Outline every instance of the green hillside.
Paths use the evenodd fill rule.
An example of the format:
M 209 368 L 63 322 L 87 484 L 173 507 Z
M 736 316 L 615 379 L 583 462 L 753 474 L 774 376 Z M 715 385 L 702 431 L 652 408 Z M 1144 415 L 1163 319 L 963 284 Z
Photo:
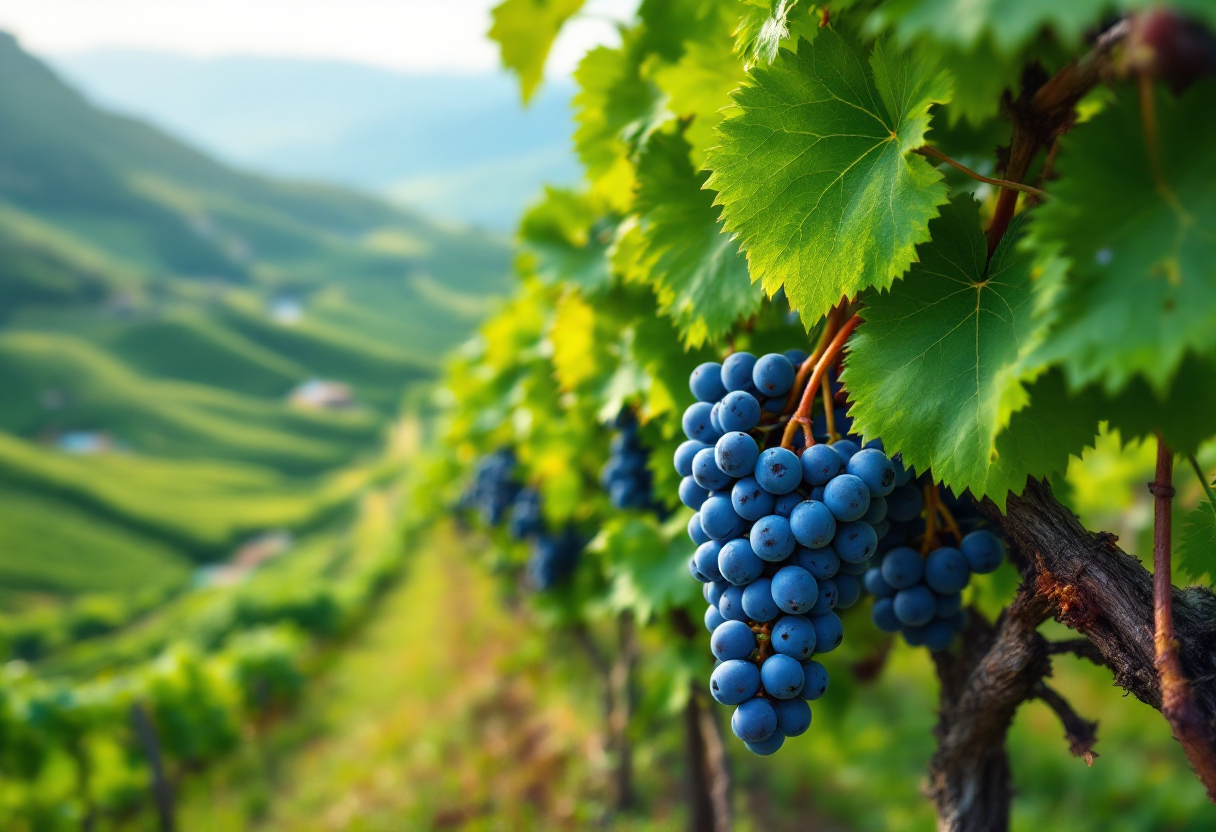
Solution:
M 0 637 L 87 594 L 134 606 L 187 586 L 195 564 L 226 558 L 243 540 L 272 529 L 308 532 L 344 516 L 355 498 L 382 474 L 384 437 L 411 386 L 433 379 L 444 353 L 465 338 L 509 280 L 506 242 L 484 234 L 435 225 L 368 197 L 330 187 L 277 181 L 232 170 L 140 122 L 99 111 L 0 32 L 0 619 Z M 336 382 L 350 390 L 349 406 L 304 408 L 288 400 L 293 390 L 312 379 Z

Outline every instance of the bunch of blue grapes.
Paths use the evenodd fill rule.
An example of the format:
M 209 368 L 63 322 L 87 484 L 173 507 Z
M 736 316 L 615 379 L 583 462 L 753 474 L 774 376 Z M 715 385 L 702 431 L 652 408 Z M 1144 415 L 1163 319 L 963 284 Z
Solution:
M 825 694 L 829 674 L 813 656 L 833 651 L 843 640 L 843 626 L 835 611 L 855 604 L 861 595 L 860 577 L 871 565 L 887 510 L 885 498 L 909 476 L 877 447 L 862 448 L 852 439 L 812 445 L 799 453 L 783 447 L 764 447 L 777 432 L 762 425 L 763 413 L 781 413 L 806 353 L 754 355 L 740 351 L 719 363 L 703 363 L 692 373 L 690 387 L 697 401 L 684 412 L 683 427 L 688 439 L 675 451 L 675 467 L 683 477 L 679 490 L 682 502 L 696 512 L 689 521 L 688 533 L 698 548 L 688 564 L 709 605 L 704 618 L 717 664 L 710 679 L 711 694 L 720 703 L 736 706 L 731 728 L 750 750 L 763 756 L 776 752 L 787 738 L 805 733 L 811 722 L 810 702 Z
M 585 542 L 580 534 L 572 527 L 568 527 L 559 533 L 541 533 L 532 540 L 532 545 L 528 566 L 528 576 L 532 585 L 539 591 L 548 591 L 566 581 L 573 573 L 577 567 Z
M 481 458 L 478 462 L 471 485 L 461 497 L 460 505 L 462 509 L 476 512 L 486 526 L 495 527 L 503 522 L 520 492 L 520 487 L 516 479 L 516 459 L 513 449 L 503 448 Z
M 939 546 L 925 556 L 909 545 L 894 546 L 882 555 L 880 563 L 867 571 L 864 579 L 866 590 L 875 596 L 871 617 L 878 628 L 889 633 L 900 632 L 910 646 L 923 646 L 932 651 L 946 650 L 967 623 L 966 613 L 962 606 L 962 590 L 969 584 L 972 574 L 987 574 L 996 570 L 1004 560 L 1005 550 L 1002 540 L 985 528 L 963 535 L 958 547 Z
M 460 500 L 462 509 L 476 511 L 486 526 L 497 527 L 505 522 L 507 532 L 512 540 L 529 542 L 528 578 L 531 585 L 539 591 L 550 590 L 567 580 L 577 567 L 585 541 L 575 528 L 570 526 L 558 531 L 549 530 L 544 519 L 541 496 L 538 489 L 518 484 L 516 459 L 513 449 L 505 448 L 493 452 L 480 460 L 475 471 L 473 482 Z
M 616 429 L 609 447 L 610 455 L 601 472 L 600 483 L 607 493 L 612 507 L 619 509 L 655 509 L 653 497 L 653 478 L 648 466 L 649 452 L 639 439 L 637 418 L 633 410 L 627 407 L 622 409 L 611 425 Z

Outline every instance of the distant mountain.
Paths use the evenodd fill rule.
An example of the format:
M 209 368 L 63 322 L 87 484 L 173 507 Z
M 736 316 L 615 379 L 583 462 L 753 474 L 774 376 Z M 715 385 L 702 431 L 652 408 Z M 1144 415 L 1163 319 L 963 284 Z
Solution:
M 0 32 L 0 612 L 93 590 L 141 592 L 185 580 L 190 560 L 214 560 L 251 535 L 280 527 L 302 532 L 343 517 L 366 484 L 380 474 L 384 436 L 412 385 L 434 378 L 447 352 L 463 341 L 510 283 L 509 250 L 502 236 L 434 223 L 373 197 L 334 186 L 300 184 L 239 172 L 143 123 L 99 110 L 6 35 Z M 298 404 L 317 389 L 341 392 L 335 406 Z M 99 574 L 112 577 L 99 586 L 87 582 Z
M 570 147 L 572 87 L 560 84 L 547 86 L 526 111 L 520 107 L 517 84 L 505 76 L 446 76 L 410 75 L 367 66 L 333 61 L 239 57 L 204 59 L 138 51 L 106 50 L 54 58 L 52 64 L 93 101 L 110 109 L 143 118 L 183 137 L 230 163 L 264 172 L 342 184 L 384 194 L 426 213 L 501 230 L 510 230 L 521 208 L 538 193 L 542 182 L 571 182 L 579 175 Z

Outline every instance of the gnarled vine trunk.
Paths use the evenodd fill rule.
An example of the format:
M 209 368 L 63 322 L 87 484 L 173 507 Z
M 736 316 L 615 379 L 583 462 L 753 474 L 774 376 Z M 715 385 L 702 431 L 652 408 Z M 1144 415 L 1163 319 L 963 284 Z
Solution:
M 1012 787 L 1005 745 L 1007 731 L 1021 703 L 1037 697 L 1054 710 L 1061 721 L 1071 752 L 1089 763 L 1093 761 L 1097 726 L 1074 713 L 1066 701 L 1046 684 L 1053 654 L 1070 652 L 1111 668 L 1117 685 L 1161 711 L 1161 689 L 1155 665 L 1152 576 L 1137 559 L 1120 550 L 1113 534 L 1088 532 L 1067 508 L 1055 500 L 1048 483 L 1031 480 L 1021 496 L 1010 495 L 1004 514 L 987 499 L 981 507 L 1012 544 L 1023 581 L 1014 600 L 994 624 L 973 613 L 959 651 L 934 656 L 942 687 L 937 749 L 930 763 L 927 793 L 937 809 L 939 830 L 974 832 L 1008 829 Z M 1207 589 L 1193 587 L 1173 590 L 1173 614 L 1182 667 L 1211 744 L 1216 746 L 1216 595 Z M 1037 632 L 1038 626 L 1051 616 L 1087 637 L 1052 644 Z

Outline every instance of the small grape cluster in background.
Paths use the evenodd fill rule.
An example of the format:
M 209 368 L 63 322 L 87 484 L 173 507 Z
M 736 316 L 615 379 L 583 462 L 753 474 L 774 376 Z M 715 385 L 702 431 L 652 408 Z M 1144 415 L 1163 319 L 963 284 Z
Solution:
M 927 475 L 899 487 L 888 498 L 889 532 L 880 540 L 877 561 L 864 575 L 864 589 L 875 598 L 871 614 L 876 627 L 887 633 L 900 632 L 909 646 L 923 646 L 932 651 L 946 650 L 968 622 L 961 595 L 973 575 L 995 572 L 1005 558 L 1005 543 L 988 529 L 977 528 L 984 520 L 973 504 L 935 486 Z M 957 547 L 939 545 L 942 532 L 950 533 L 958 543 Z
M 540 591 L 547 591 L 567 580 L 577 567 L 585 541 L 575 528 L 570 526 L 558 531 L 549 530 L 544 520 L 541 494 L 534 488 L 517 483 L 517 464 L 513 449 L 505 448 L 494 451 L 479 461 L 471 485 L 461 498 L 460 507 L 468 511 L 476 511 L 486 526 L 497 527 L 506 522 L 507 531 L 512 540 L 529 542 L 530 550 L 527 572 L 531 586 Z
M 834 610 L 854 605 L 861 595 L 860 576 L 869 568 L 886 515 L 885 497 L 910 477 L 877 447 L 861 448 L 850 439 L 810 446 L 801 455 L 780 446 L 764 448 L 783 410 L 805 353 L 754 355 L 740 351 L 719 363 L 703 363 L 692 374 L 689 385 L 697 401 L 684 412 L 683 426 L 687 439 L 676 451 L 674 465 L 683 478 L 679 489 L 681 501 L 696 512 L 689 522 L 689 535 L 698 547 L 688 566 L 710 604 L 704 618 L 717 664 L 711 678 L 711 693 L 718 702 L 736 706 L 731 729 L 755 754 L 773 754 L 787 738 L 805 733 L 811 722 L 810 702 L 824 694 L 829 674 L 812 656 L 833 651 L 843 640 L 843 625 Z
M 649 451 L 641 442 L 638 436 L 638 424 L 636 415 L 630 407 L 623 407 L 611 424 L 615 431 L 610 443 L 609 457 L 601 472 L 600 483 L 608 495 L 610 504 L 617 509 L 658 509 L 653 499 L 653 477 L 648 467 Z

